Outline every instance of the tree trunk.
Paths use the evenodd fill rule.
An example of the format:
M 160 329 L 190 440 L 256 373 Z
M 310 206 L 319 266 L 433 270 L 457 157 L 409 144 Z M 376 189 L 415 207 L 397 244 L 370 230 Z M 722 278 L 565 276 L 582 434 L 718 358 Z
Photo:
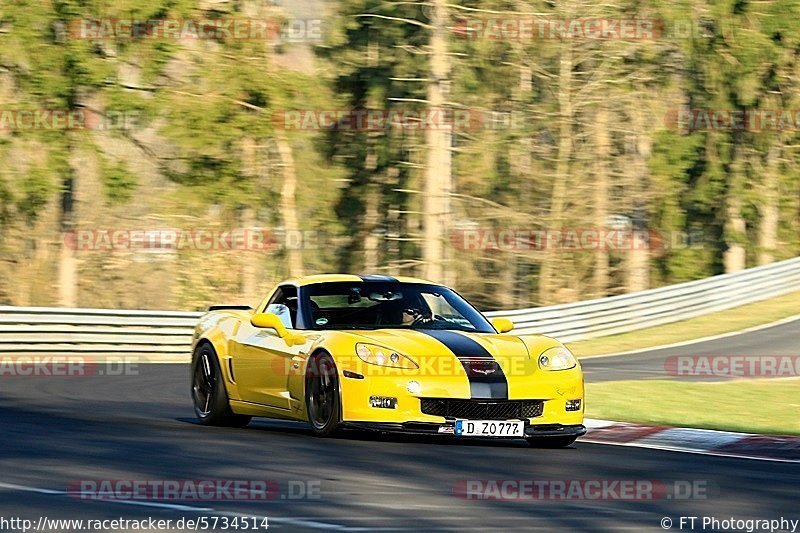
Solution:
M 245 299 L 250 298 L 257 293 L 257 279 L 260 270 L 259 266 L 261 253 L 250 250 L 244 250 L 239 254 L 241 263 L 241 273 L 240 294 Z M 256 140 L 249 136 L 242 138 L 242 159 L 243 173 L 251 178 L 258 178 L 257 154 Z M 240 212 L 240 219 L 241 229 L 248 231 L 255 230 L 257 225 L 255 210 L 252 205 L 243 205 Z
M 246 301 L 254 296 L 258 291 L 258 276 L 261 270 L 260 265 L 261 252 L 256 250 L 245 250 L 239 253 L 241 260 L 241 274 L 240 293 L 242 298 Z M 252 206 L 244 206 L 240 213 L 240 220 L 242 228 L 246 231 L 251 231 L 256 230 L 257 225 L 255 211 Z
M 293 155 L 291 146 L 286 136 L 280 130 L 276 130 L 275 136 L 278 150 L 281 160 L 284 178 L 281 190 L 280 210 L 286 235 L 285 241 L 287 245 L 287 272 L 289 277 L 296 277 L 303 276 L 302 244 L 297 244 L 298 242 L 302 243 L 302 239 L 298 239 L 299 231 L 299 226 L 296 205 L 296 192 L 297 180 Z
M 560 58 L 558 86 L 559 120 L 559 140 L 555 174 L 552 187 L 550 210 L 545 231 L 562 231 L 563 215 L 570 162 L 572 155 L 572 132 L 573 114 L 571 93 L 572 89 L 572 72 L 573 64 L 571 47 L 569 43 L 564 43 L 564 51 Z M 545 305 L 551 302 L 553 295 L 553 281 L 554 273 L 558 271 L 560 251 L 547 248 L 544 252 L 539 281 L 539 305 Z
M 363 231 L 364 239 L 364 272 L 367 274 L 375 273 L 378 269 L 379 257 L 379 239 L 376 231 L 378 227 L 379 217 L 379 211 L 378 206 L 380 199 L 378 185 L 373 183 L 368 185 L 365 197 L 364 227 Z
M 647 162 L 651 152 L 651 140 L 645 125 L 646 121 L 642 114 L 642 106 L 638 106 L 634 99 L 632 114 L 632 120 L 634 148 L 631 180 L 629 184 L 629 194 L 634 199 L 630 207 L 633 215 L 631 229 L 635 232 L 634 237 L 631 241 L 631 248 L 627 253 L 626 292 L 635 292 L 645 290 L 650 287 L 650 250 L 652 243 L 649 239 L 639 238 L 638 235 L 648 235 L 649 224 L 646 213 L 646 196 L 649 185 L 648 180 L 649 176 Z
M 498 302 L 502 309 L 513 309 L 517 307 L 516 289 L 518 285 L 517 274 L 517 257 L 512 253 L 505 253 L 506 258 L 501 256 L 500 273 L 500 285 L 496 288 L 498 296 Z
M 445 245 L 448 229 L 448 218 L 450 214 L 451 172 L 451 131 L 445 126 L 444 121 L 437 121 L 439 125 L 425 129 L 426 158 L 424 192 L 422 205 L 424 225 L 423 248 L 424 276 L 429 280 L 445 283 L 452 283 L 446 263 Z M 446 0 L 434 0 L 432 13 L 431 26 L 429 75 L 430 79 L 427 85 L 428 112 L 443 117 L 448 89 L 449 61 L 447 54 Z
M 746 235 L 746 224 L 741 212 L 741 173 L 741 155 L 738 148 L 734 148 L 735 152 L 731 168 L 731 181 L 728 192 L 725 210 L 726 218 L 725 225 L 726 241 L 728 248 L 723 257 L 726 274 L 742 270 L 746 267 L 746 250 L 742 243 Z
M 501 148 L 508 158 L 511 175 L 515 180 L 515 197 L 509 207 L 515 207 L 522 212 L 529 206 L 536 202 L 533 192 L 532 159 L 533 141 L 530 135 L 524 135 L 513 143 L 505 139 L 508 144 Z M 519 280 L 519 273 L 524 262 L 524 257 L 512 251 L 501 252 L 499 257 L 494 257 L 500 283 L 496 287 L 494 291 L 497 296 L 497 304 L 504 309 L 514 309 L 518 304 L 518 295 L 523 289 L 524 280 Z M 524 107 L 532 92 L 533 74 L 532 69 L 528 64 L 522 63 L 519 68 L 519 84 L 512 96 L 515 106 Z M 509 118 L 510 124 L 514 124 L 517 107 L 512 107 Z M 517 43 L 516 51 L 522 57 L 522 43 Z M 525 301 L 530 297 L 526 294 Z
M 388 275 L 396 276 L 400 274 L 399 264 L 401 260 L 400 242 L 399 237 L 408 231 L 402 226 L 405 221 L 405 216 L 400 214 L 404 208 L 402 201 L 393 202 L 386 215 L 387 220 L 386 225 L 387 229 L 386 238 L 385 262 L 388 268 Z M 399 169 L 395 166 L 387 169 L 387 176 L 388 184 L 395 189 L 400 189 L 402 185 Z
M 626 278 L 627 279 L 626 292 L 638 292 L 649 288 L 649 253 L 647 248 L 633 248 L 629 253 L 627 262 L 628 270 Z
M 774 255 L 777 245 L 777 238 L 779 223 L 779 181 L 778 164 L 780 152 L 780 147 L 776 145 L 769 149 L 766 163 L 763 202 L 761 208 L 761 219 L 759 229 L 759 242 L 758 265 L 765 265 L 774 262 Z
M 610 149 L 608 127 L 608 110 L 602 103 L 597 110 L 595 121 L 595 136 L 596 150 L 594 194 L 594 212 L 595 226 L 598 232 L 604 232 L 607 226 L 608 214 L 608 191 L 609 185 L 608 164 Z M 594 290 L 596 298 L 606 296 L 609 285 L 609 257 L 608 250 L 601 246 L 597 251 L 595 259 L 594 280 Z
M 728 240 L 728 248 L 724 255 L 724 260 L 725 272 L 728 273 L 739 271 L 745 269 L 746 263 L 746 256 L 744 246 L 734 240 Z M 739 236 L 745 234 L 746 230 L 746 224 L 740 213 L 741 207 L 741 201 L 735 197 L 729 197 L 726 209 L 726 215 L 728 219 L 726 225 L 727 231 Z
M 62 238 L 58 272 L 59 282 L 59 305 L 63 307 L 77 307 L 78 303 L 77 298 L 77 260 L 75 256 L 75 250 Z M 66 233 L 61 235 L 66 238 Z
M 77 261 L 73 247 L 74 240 L 69 237 L 69 232 L 74 229 L 74 177 L 68 177 L 64 180 L 61 195 L 61 210 L 59 223 L 61 232 L 59 261 L 58 266 L 58 285 L 59 305 L 63 307 L 78 307 L 78 293 L 77 288 L 78 284 Z

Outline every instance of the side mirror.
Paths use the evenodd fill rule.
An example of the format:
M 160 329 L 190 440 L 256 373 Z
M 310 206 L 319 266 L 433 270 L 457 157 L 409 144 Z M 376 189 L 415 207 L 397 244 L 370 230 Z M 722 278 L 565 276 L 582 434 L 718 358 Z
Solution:
M 256 313 L 251 318 L 250 322 L 254 327 L 266 329 L 274 329 L 280 338 L 284 339 L 289 346 L 304 344 L 307 340 L 302 335 L 290 332 L 284 325 L 281 319 L 277 315 L 270 313 Z
M 492 318 L 491 323 L 496 330 L 500 333 L 505 333 L 511 331 L 514 327 L 514 323 L 510 320 L 506 318 Z

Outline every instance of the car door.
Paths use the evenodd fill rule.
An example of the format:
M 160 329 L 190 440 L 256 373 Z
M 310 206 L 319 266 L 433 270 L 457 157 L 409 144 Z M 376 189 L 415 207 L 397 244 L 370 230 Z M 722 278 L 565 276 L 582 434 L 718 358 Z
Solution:
M 258 328 L 248 323 L 242 325 L 236 337 L 234 352 L 234 374 L 240 396 L 243 401 L 284 409 L 290 409 L 288 386 L 289 367 L 292 363 L 292 358 L 300 353 L 302 346 L 291 346 L 272 329 L 266 328 Z M 287 329 L 294 330 L 297 322 L 297 287 L 287 285 L 279 287 L 268 303 L 264 311 L 278 315 Z

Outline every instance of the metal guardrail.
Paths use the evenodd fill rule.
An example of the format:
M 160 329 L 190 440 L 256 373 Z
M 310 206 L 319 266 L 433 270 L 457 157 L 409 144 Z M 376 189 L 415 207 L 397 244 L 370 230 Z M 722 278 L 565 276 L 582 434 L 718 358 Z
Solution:
M 38 354 L 98 356 L 111 355 L 149 358 L 185 356 L 188 361 L 193 329 L 202 312 L 149 311 L 141 310 L 77 309 L 65 308 L 0 306 L 0 354 L 29 355 Z
M 617 296 L 546 307 L 485 313 L 491 317 L 507 317 L 514 321 L 516 326 L 515 332 L 546 334 L 568 342 L 627 332 L 683 320 L 751 303 L 800 290 L 800 257 L 773 264 L 689 282 Z
M 515 333 L 534 333 L 550 335 L 566 342 L 620 333 L 674 322 L 746 304 L 800 290 L 800 257 L 764 266 L 690 282 L 618 296 L 545 307 L 486 313 L 490 317 L 508 317 L 516 323 Z M 139 357 L 150 359 L 188 360 L 193 327 L 203 312 L 191 312 L 0 306 L 0 354 L 28 355 L 49 354 L 93 356 L 109 355 Z

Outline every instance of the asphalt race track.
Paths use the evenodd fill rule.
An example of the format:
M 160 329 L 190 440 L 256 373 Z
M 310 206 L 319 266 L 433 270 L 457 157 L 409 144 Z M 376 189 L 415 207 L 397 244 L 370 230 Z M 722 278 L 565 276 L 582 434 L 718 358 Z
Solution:
M 188 368 L 184 365 L 140 365 L 133 375 L 77 377 L 0 377 L 0 517 L 88 519 L 93 518 L 153 518 L 172 519 L 242 514 L 269 517 L 270 528 L 289 530 L 521 530 L 566 531 L 578 529 L 662 531 L 661 519 L 670 517 L 677 531 L 679 516 L 755 519 L 797 518 L 797 489 L 800 485 L 800 465 L 576 442 L 572 448 L 559 450 L 532 449 L 522 441 L 495 442 L 347 433 L 336 439 L 315 439 L 302 424 L 255 420 L 248 429 L 208 428 L 196 424 L 189 397 Z M 279 483 L 281 496 L 268 501 L 183 501 L 126 503 L 84 500 L 64 492 L 78 480 L 273 480 Z M 467 480 L 640 480 L 672 488 L 675 483 L 698 483 L 706 489 L 686 499 L 656 493 L 655 499 L 588 499 L 516 501 L 466 499 L 453 492 Z M 792 353 L 800 322 L 747 334 L 666 351 L 670 353 Z M 609 379 L 623 369 L 627 377 L 646 377 L 663 362 L 664 352 L 656 351 L 618 358 L 595 359 L 585 365 L 589 379 Z M 320 491 L 309 498 L 291 498 L 288 487 L 309 483 Z
M 742 355 L 767 356 L 800 356 L 800 319 L 746 333 L 728 336 L 708 341 L 626 355 L 603 357 L 591 357 L 580 361 L 587 381 L 631 380 L 642 379 L 671 379 L 675 377 L 665 370 L 665 360 L 672 356 L 738 356 Z M 710 378 L 697 378 L 705 380 Z

